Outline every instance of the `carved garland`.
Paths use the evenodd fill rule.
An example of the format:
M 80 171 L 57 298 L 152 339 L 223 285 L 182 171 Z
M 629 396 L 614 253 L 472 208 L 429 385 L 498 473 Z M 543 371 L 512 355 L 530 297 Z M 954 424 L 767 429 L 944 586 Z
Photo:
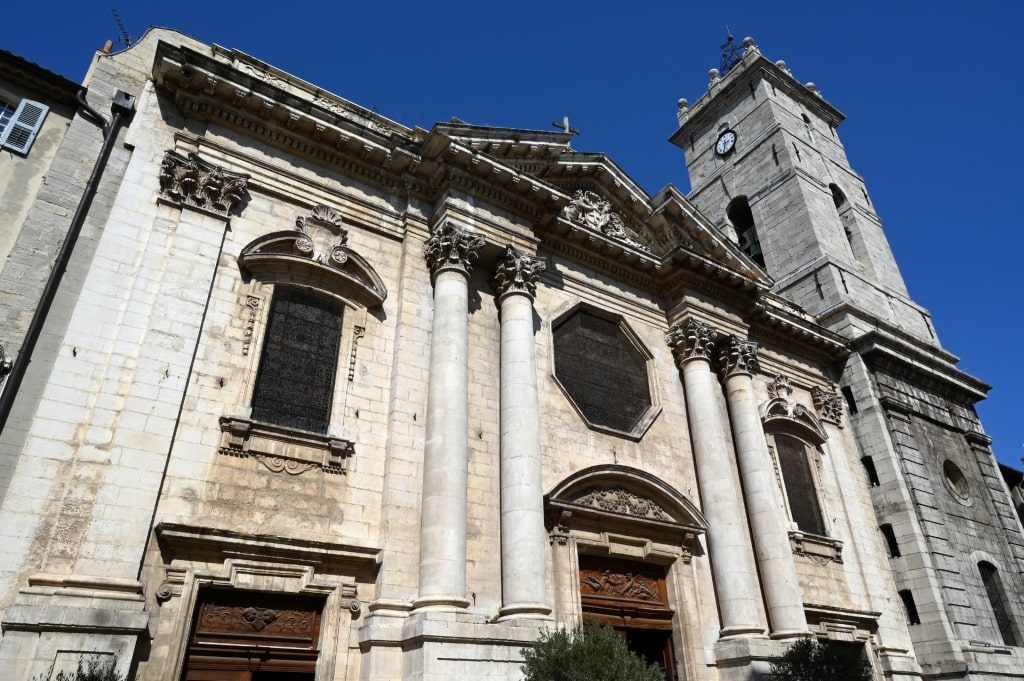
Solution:
M 829 422 L 840 426 L 842 425 L 843 405 L 843 401 L 834 384 L 830 383 L 828 388 L 824 388 L 819 386 L 812 387 L 812 398 L 814 406 L 823 421 Z

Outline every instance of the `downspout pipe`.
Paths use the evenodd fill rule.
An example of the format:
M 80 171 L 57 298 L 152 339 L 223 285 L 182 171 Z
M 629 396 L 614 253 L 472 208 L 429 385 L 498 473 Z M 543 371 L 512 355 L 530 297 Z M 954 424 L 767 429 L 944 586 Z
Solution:
M 0 433 L 4 432 L 15 399 L 19 391 L 33 353 L 69 262 L 80 233 L 88 214 L 120 129 L 130 124 L 135 111 L 135 97 L 117 89 L 111 104 L 112 119 L 108 122 L 103 116 L 90 107 L 86 99 L 87 89 L 81 89 L 77 95 L 79 115 L 90 123 L 101 129 L 104 141 L 67 233 L 41 295 L 39 303 L 29 325 L 25 338 L 14 361 L 0 397 Z

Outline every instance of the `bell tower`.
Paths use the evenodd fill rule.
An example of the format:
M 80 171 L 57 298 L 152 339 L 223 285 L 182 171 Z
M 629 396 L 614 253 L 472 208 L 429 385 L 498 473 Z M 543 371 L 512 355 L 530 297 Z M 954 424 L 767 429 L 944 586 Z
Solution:
M 709 89 L 692 107 L 681 99 L 678 112 L 679 128 L 670 140 L 684 150 L 692 188 L 690 199 L 776 281 L 776 290 L 814 314 L 842 310 L 845 318 L 825 317 L 821 323 L 851 337 L 880 319 L 889 321 L 905 333 L 931 344 L 937 344 L 927 311 L 910 298 L 862 178 L 851 168 L 837 130 L 845 116 L 823 99 L 813 83 L 802 84 L 795 80 L 783 61 L 772 63 L 763 57 L 749 37 L 743 42 L 743 53 L 730 60 L 724 52 L 721 68 L 709 71 Z
M 817 322 L 849 340 L 850 354 L 834 366 L 881 533 L 888 545 L 889 563 L 902 606 L 874 595 L 873 609 L 883 618 L 904 619 L 924 679 L 983 679 L 1008 674 L 1008 655 L 975 654 L 973 650 L 1021 650 L 1024 610 L 1001 595 L 1024 592 L 1024 579 L 1015 567 L 1024 563 L 1024 538 L 1008 493 L 999 483 L 999 469 L 974 407 L 990 387 L 957 367 L 958 358 L 941 348 L 926 310 L 911 300 L 862 178 L 851 168 L 837 130 L 844 117 L 811 84 L 796 81 L 784 62 L 769 62 L 748 37 L 742 51 L 709 72 L 709 88 L 692 106 L 680 99 L 677 130 L 670 140 L 684 150 L 692 187 L 690 200 L 774 279 L 774 290 L 817 318 Z M 880 644 L 879 655 L 907 668 L 905 643 L 897 639 Z

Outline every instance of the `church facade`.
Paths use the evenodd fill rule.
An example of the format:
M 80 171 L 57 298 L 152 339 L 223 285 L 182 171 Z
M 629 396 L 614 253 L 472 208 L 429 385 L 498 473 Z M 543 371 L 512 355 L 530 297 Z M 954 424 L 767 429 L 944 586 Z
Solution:
M 156 28 L 128 51 L 98 55 L 87 81 L 93 104 L 122 90 L 136 98 L 134 118 L 118 140 L 41 341 L 0 437 L 7 473 L 0 510 L 0 677 L 51 678 L 91 659 L 152 681 L 358 681 L 521 678 L 519 653 L 546 628 L 573 626 L 589 616 L 615 626 L 633 650 L 661 666 L 668 680 L 745 681 L 764 677 L 770 658 L 808 635 L 864 653 L 879 679 L 1024 678 L 1021 523 L 973 407 L 988 387 L 960 370 L 935 337 L 926 311 L 910 299 L 861 179 L 850 167 L 836 132 L 843 115 L 753 45 L 691 106 L 681 100 L 673 142 L 683 149 L 694 189 L 686 197 L 670 185 L 651 196 L 605 155 L 573 151 L 570 134 L 447 123 L 426 130 L 404 126 L 245 55 Z M 58 154 L 74 159 L 86 122 L 75 118 Z

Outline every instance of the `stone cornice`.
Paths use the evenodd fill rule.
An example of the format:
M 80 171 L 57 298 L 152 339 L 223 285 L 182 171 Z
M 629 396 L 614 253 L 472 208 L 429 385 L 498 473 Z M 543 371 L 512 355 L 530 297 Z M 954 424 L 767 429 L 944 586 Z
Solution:
M 720 80 L 711 84 L 708 90 L 690 107 L 683 114 L 679 129 L 670 138 L 670 142 L 685 148 L 690 134 L 706 125 L 709 119 L 718 117 L 734 100 L 732 93 L 742 91 L 745 95 L 752 84 L 760 80 L 766 80 L 834 127 L 839 125 L 844 119 L 844 115 L 815 92 L 797 81 L 788 71 L 766 59 L 757 49 L 747 51 L 743 59 L 738 63 Z

